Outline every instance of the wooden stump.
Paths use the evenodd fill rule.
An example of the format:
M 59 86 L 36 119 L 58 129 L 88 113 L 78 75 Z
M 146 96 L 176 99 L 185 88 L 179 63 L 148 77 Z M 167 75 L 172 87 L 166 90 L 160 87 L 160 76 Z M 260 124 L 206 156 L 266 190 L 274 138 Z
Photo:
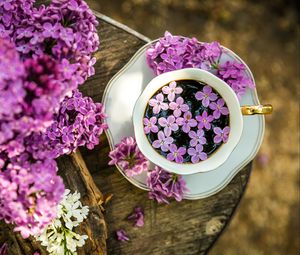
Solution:
M 229 222 L 243 195 L 251 170 L 251 163 L 242 169 L 225 189 L 215 195 L 208 198 L 192 201 L 173 202 L 169 205 L 160 204 L 148 199 L 148 194 L 129 183 L 118 171 L 115 167 L 108 167 L 108 159 L 109 146 L 105 136 L 103 134 L 101 144 L 92 151 L 82 149 L 81 152 L 97 186 L 105 193 L 113 193 L 113 199 L 107 204 L 105 217 L 108 227 L 108 237 L 107 246 L 108 254 L 115 255 L 156 255 L 177 254 L 181 255 L 198 254 L 206 254 L 213 245 Z M 90 96 L 96 101 L 101 102 L 104 90 L 109 80 L 127 63 L 137 50 L 149 40 L 128 28 L 98 13 L 100 24 L 98 33 L 101 39 L 100 49 L 97 54 L 96 75 L 92 77 L 80 89 L 84 94 Z M 136 205 L 144 207 L 145 211 L 145 225 L 142 229 L 134 227 L 126 219 Z M 132 241 L 122 243 L 118 242 L 115 237 L 115 231 L 121 228 L 125 229 Z M 122 108 L 119 113 L 122 114 Z

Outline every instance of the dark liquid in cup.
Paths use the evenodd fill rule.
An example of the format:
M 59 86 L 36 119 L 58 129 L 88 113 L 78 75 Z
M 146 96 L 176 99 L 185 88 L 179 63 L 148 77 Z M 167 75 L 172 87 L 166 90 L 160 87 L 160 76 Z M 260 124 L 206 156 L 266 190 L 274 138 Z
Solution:
M 175 102 L 178 97 L 183 97 L 184 103 L 188 105 L 193 118 L 199 115 L 202 115 L 205 110 L 209 115 L 213 115 L 214 110 L 209 107 L 203 106 L 202 100 L 197 100 L 195 96 L 198 91 L 203 91 L 204 86 L 207 86 L 207 84 L 193 80 L 180 80 L 176 82 L 178 87 L 182 87 L 182 92 L 175 95 Z M 211 156 L 224 142 L 216 143 L 214 142 L 214 138 L 216 135 L 214 132 L 214 128 L 218 127 L 223 129 L 229 125 L 229 114 L 227 115 L 221 115 L 219 119 L 214 119 L 211 123 L 211 129 L 207 130 L 208 129 L 203 128 L 204 132 L 204 137 L 206 138 L 206 142 L 203 146 L 203 150 L 207 155 L 207 157 Z M 183 132 L 181 127 L 176 131 L 172 131 L 171 137 L 174 139 L 173 143 L 178 147 L 185 147 L 186 149 L 190 148 L 190 138 L 188 133 Z M 153 107 L 148 104 L 145 110 L 144 118 L 148 118 L 149 119 L 154 116 L 158 119 L 162 117 L 167 118 L 168 116 L 173 115 L 173 110 L 169 109 L 165 110 L 160 110 L 160 112 L 156 114 L 153 113 Z M 151 144 L 158 139 L 158 133 L 149 132 L 151 133 L 146 134 L 148 140 Z M 191 156 L 187 152 L 183 157 L 183 163 L 191 163 Z M 167 158 L 169 151 L 165 152 L 160 149 L 155 149 L 158 153 Z M 216 94 L 218 98 L 215 102 L 222 98 L 216 90 L 212 89 L 212 93 Z M 151 97 L 154 98 L 160 93 L 163 93 L 161 88 Z M 164 100 L 163 102 L 169 104 L 170 102 L 164 93 Z M 195 131 L 196 133 L 198 129 L 198 125 L 195 127 L 191 127 L 191 131 Z M 157 123 L 156 123 L 160 131 L 165 129 Z M 182 117 L 184 113 L 182 113 L 180 117 Z M 226 107 L 226 102 L 223 106 Z M 168 87 L 168 84 L 164 85 Z

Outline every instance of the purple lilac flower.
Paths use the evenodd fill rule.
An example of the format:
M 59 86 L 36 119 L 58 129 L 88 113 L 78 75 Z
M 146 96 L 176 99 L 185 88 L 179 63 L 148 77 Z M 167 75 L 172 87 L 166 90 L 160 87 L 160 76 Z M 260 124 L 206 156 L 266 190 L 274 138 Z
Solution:
M 226 143 L 228 141 L 228 137 L 230 132 L 230 127 L 226 126 L 223 130 L 221 128 L 217 127 L 213 128 L 215 129 L 213 130 L 216 135 L 215 135 L 214 139 L 214 143 L 222 143 L 220 142 Z
M 1 24 L 3 30 L 5 30 L 5 34 L 11 38 L 15 36 L 13 32 L 16 32 L 16 28 L 20 27 L 22 25 L 29 25 L 30 23 L 33 7 L 34 0 L 10 0 L 8 1 L 2 1 L 0 4 L 0 26 Z M 1 38 L 5 38 L 5 35 L 4 37 Z
M 176 52 L 176 50 L 170 47 L 168 48 L 167 48 L 165 53 L 162 53 L 160 57 L 168 64 L 173 65 L 175 65 L 176 62 L 179 62 L 179 57 Z
M 0 107 L 0 152 L 4 150 L 11 151 L 14 147 L 16 153 L 19 148 L 21 152 L 23 138 L 33 132 L 37 132 L 45 129 L 51 124 L 54 114 L 57 110 L 61 101 L 65 95 L 65 89 L 64 84 L 60 82 L 61 77 L 57 64 L 51 57 L 44 55 L 31 59 L 27 59 L 23 64 L 19 59 L 18 55 L 12 44 L 0 38 L 0 105 L 4 105 L 7 107 Z M 9 74 L 10 78 L 6 76 Z
M 69 4 L 68 8 L 73 11 L 78 12 L 83 12 L 87 10 L 88 8 L 88 6 L 86 5 L 81 5 L 79 1 L 79 4 L 78 1 L 74 0 L 71 0 L 69 3 Z
M 172 132 L 173 131 L 177 131 L 179 128 L 175 121 L 176 121 L 175 117 L 172 115 L 171 115 L 167 117 L 167 119 L 163 117 L 159 118 L 158 121 L 159 125 L 162 127 L 164 127 L 164 132 L 166 136 L 170 136 Z
M 141 173 L 144 171 L 148 170 L 149 164 L 149 162 L 145 157 L 140 151 L 134 138 L 132 137 L 126 137 L 118 144 L 115 145 L 115 149 L 113 150 L 109 153 L 109 157 L 112 158 L 108 165 L 118 164 L 116 165 L 120 166 L 127 176 L 133 176 Z
M 185 147 L 181 147 L 177 148 L 178 147 L 174 144 L 171 144 L 169 147 L 169 151 L 171 152 L 167 154 L 167 159 L 171 161 L 175 161 L 177 163 L 183 163 L 183 154 L 184 156 L 186 152 L 186 148 Z
M 220 65 L 218 69 L 217 76 L 223 80 L 232 88 L 239 98 L 246 93 L 246 89 L 248 88 L 252 89 L 255 88 L 255 85 L 251 79 L 247 76 L 246 71 L 246 66 L 243 64 L 236 61 L 228 61 L 223 64 Z
M 17 29 L 16 32 L 17 36 L 15 37 L 18 39 L 28 38 L 32 37 L 34 29 L 34 27 L 33 26 L 29 26 L 29 27 Z
M 0 107 L 0 124 L 4 117 L 5 116 L 10 119 L 16 113 L 18 113 L 22 110 L 18 102 L 22 100 L 25 93 L 22 85 L 22 81 L 25 74 L 24 66 L 20 60 L 14 45 L 7 40 L 0 39 L 0 105 L 3 106 L 5 105 L 7 107 Z M 1 143 L 1 137 L 0 139 L 0 145 Z
M 245 73 L 245 66 L 239 62 L 233 61 L 229 61 L 223 64 L 219 64 L 222 53 L 222 48 L 218 42 L 206 43 L 201 43 L 195 38 L 190 38 L 179 36 L 174 36 L 166 31 L 164 37 L 160 38 L 159 41 L 150 46 L 146 52 L 146 57 L 148 65 L 154 72 L 156 75 L 175 70 L 186 68 L 200 68 L 211 72 L 226 82 L 232 87 L 237 94 L 239 98 L 244 94 L 245 94 L 246 88 L 254 88 L 254 83 Z
M 178 97 L 175 102 L 171 102 L 169 105 L 169 107 L 172 111 L 173 109 L 173 114 L 176 118 L 177 117 L 181 116 L 182 112 L 187 112 L 189 110 L 189 106 L 186 104 L 184 104 L 184 101 L 182 97 Z
M 209 108 L 213 110 L 214 110 L 213 115 L 215 119 L 219 119 L 221 116 L 222 115 L 227 115 L 229 114 L 229 110 L 228 109 L 225 105 L 225 101 L 221 98 L 222 99 L 218 99 L 217 102 L 214 102 L 210 103 Z
M 3 243 L 0 247 L 0 255 L 7 255 L 8 253 L 8 244 L 7 243 Z
M 43 25 L 43 30 L 42 35 L 46 38 L 51 37 L 55 39 L 59 38 L 60 32 L 60 31 L 62 28 L 62 26 L 61 25 L 57 23 L 53 25 L 49 22 L 45 22 Z M 30 37 L 33 35 L 29 36 Z
M 74 75 L 74 72 L 75 74 L 77 70 L 79 66 L 79 64 L 78 63 L 74 64 L 72 64 L 66 59 L 62 59 L 60 66 L 60 70 L 63 74 L 65 79 L 67 80 L 71 80 L 73 75 Z
M 176 93 L 177 94 L 181 94 L 183 90 L 181 87 L 177 87 L 176 85 L 178 84 L 174 81 L 170 82 L 168 86 L 164 86 L 162 89 L 163 93 L 169 96 L 167 96 L 167 97 L 169 101 L 174 101 Z
M 0 219 L 4 219 L 8 223 L 14 223 L 16 226 L 14 230 L 19 231 L 25 239 L 31 235 L 41 234 L 46 226 L 56 217 L 56 206 L 60 201 L 64 191 L 64 187 L 62 179 L 57 174 L 57 167 L 56 162 L 52 159 L 38 160 L 33 163 L 29 154 L 25 153 L 17 158 L 10 159 L 10 163 L 8 163 L 6 169 L 2 169 L 0 172 L 0 203 L 2 205 L 0 212 Z
M 162 37 L 160 41 L 163 46 L 166 47 L 173 45 L 175 45 L 180 41 L 180 37 L 178 36 L 173 36 L 170 32 L 166 31 L 163 38 Z
M 106 126 L 98 122 L 105 117 L 102 104 L 94 104 L 88 109 L 81 105 L 77 104 L 82 118 L 77 114 L 67 116 L 66 112 L 74 110 L 71 103 L 61 112 L 56 117 L 60 118 L 52 127 L 48 137 L 43 133 L 53 120 L 53 114 L 57 112 L 61 102 L 66 94 L 83 82 L 89 76 L 94 74 L 95 59 L 91 55 L 98 49 L 99 41 L 96 29 L 97 22 L 95 17 L 83 0 L 53 0 L 48 7 L 42 6 L 38 8 L 33 7 L 34 0 L 9 0 L 0 2 L 0 104 L 7 107 L 0 107 L 0 204 L 5 206 L 0 209 L 0 218 L 16 225 L 15 231 L 20 231 L 24 238 L 42 232 L 44 227 L 52 221 L 55 216 L 56 208 L 64 189 L 61 178 L 56 175 L 57 169 L 54 159 L 53 148 L 62 153 L 69 152 L 69 145 L 76 146 L 83 145 L 86 139 L 87 147 L 92 148 L 98 141 L 98 136 Z M 13 44 L 3 41 L 1 37 L 9 39 L 17 46 L 15 51 Z M 67 120 L 76 123 L 71 127 L 65 125 Z M 19 59 L 16 49 L 20 52 L 23 64 Z M 83 103 L 74 96 L 76 103 Z
M 148 55 L 152 61 L 153 60 L 154 60 L 164 51 L 164 47 L 161 43 L 160 41 L 155 43 L 147 50 Z M 148 63 L 149 65 L 153 62 L 151 61 Z
M 64 154 L 68 154 L 74 151 L 81 146 L 85 146 L 89 149 L 93 149 L 95 145 L 99 144 L 99 137 L 107 127 L 103 122 L 106 117 L 102 103 L 94 103 L 90 97 L 83 97 L 81 93 L 77 90 L 75 90 L 71 98 L 67 98 L 61 103 L 59 112 L 55 115 L 55 119 L 52 125 L 47 129 L 46 134 L 48 138 L 48 141 L 55 152 L 57 157 Z
M 191 157 L 192 164 L 193 163 L 197 163 L 201 160 L 202 161 L 207 159 L 207 155 L 204 151 L 203 153 L 203 145 L 199 144 L 197 144 L 195 148 L 190 148 L 188 149 L 188 153 Z
M 205 111 L 200 115 L 196 116 L 196 120 L 198 121 L 198 128 L 201 129 L 206 128 L 207 130 L 211 129 L 211 123 L 214 119 L 215 118 L 211 115 L 207 115 L 209 114 Z
M 188 38 L 180 36 L 174 36 L 166 31 L 164 36 L 159 41 L 154 44 L 150 46 L 146 53 L 147 61 L 148 65 L 152 68 L 155 74 L 158 75 L 162 73 L 189 67 L 200 68 L 207 70 L 211 69 L 218 64 L 220 58 L 221 52 L 221 48 L 218 42 L 209 43 L 202 44 L 195 38 Z
M 153 141 L 152 145 L 153 147 L 158 149 L 159 147 L 162 151 L 167 152 L 169 149 L 169 145 L 173 143 L 174 139 L 173 138 L 169 136 L 165 136 L 165 133 L 163 131 L 159 131 L 158 134 L 158 140 Z
M 203 59 L 211 61 L 210 62 L 210 64 L 216 64 L 218 63 L 222 53 L 222 51 L 221 47 L 219 43 L 215 41 L 216 42 L 209 43 L 205 43 L 203 44 L 204 50 L 202 51 L 203 53 Z
M 130 240 L 125 231 L 126 230 L 121 229 L 116 231 L 116 236 L 118 241 L 125 242 Z
M 203 91 L 198 91 L 195 95 L 196 99 L 200 101 L 202 101 L 202 105 L 205 107 L 208 107 L 211 101 L 215 101 L 218 97 L 217 94 L 216 94 L 212 92 L 212 88 L 209 86 L 207 85 L 203 87 Z
M 55 159 L 57 156 L 57 152 L 49 140 L 48 135 L 44 132 L 35 132 L 30 135 L 26 137 L 23 141 L 24 150 L 22 151 L 25 151 L 30 154 L 33 159 L 37 160 L 42 160 L 52 158 L 50 159 Z
M 158 114 L 162 108 L 162 110 L 167 110 L 168 108 L 168 104 L 164 102 L 162 101 L 164 101 L 164 97 L 162 93 L 158 93 L 160 94 L 156 95 L 155 99 L 153 98 L 149 100 L 149 105 L 153 107 L 153 112 L 154 114 Z
M 183 117 L 180 117 L 176 119 L 176 123 L 180 126 L 182 126 L 182 128 L 183 132 L 188 133 L 191 129 L 191 127 L 195 127 L 197 126 L 197 122 L 196 120 L 192 118 L 192 116 L 191 112 L 187 111 L 188 112 L 185 112 Z
M 156 133 L 158 132 L 158 128 L 156 124 L 157 122 L 157 118 L 153 116 L 153 117 L 149 118 L 151 119 L 145 118 L 143 120 L 144 126 L 144 130 L 145 134 L 149 134 L 151 132 Z
M 77 64 L 77 68 L 72 77 L 67 83 L 70 85 L 70 90 L 81 84 L 92 74 L 94 69 L 91 63 L 95 63 L 94 59 L 92 55 L 98 48 L 99 44 L 99 40 L 96 27 L 98 23 L 94 15 L 83 0 L 54 0 L 47 6 L 33 7 L 33 1 L 29 0 L 12 0 L 9 10 L 0 5 L 0 13 L 4 13 L 3 18 L 0 18 L 0 35 L 8 36 L 13 40 L 22 56 L 22 58 L 30 58 L 33 56 L 39 55 L 45 51 L 59 62 L 63 59 L 67 59 L 71 64 Z
M 133 221 L 135 226 L 140 227 L 144 226 L 144 212 L 143 208 L 139 207 L 136 207 L 131 215 L 129 215 L 127 219 L 131 221 Z
M 188 191 L 187 186 L 186 188 L 186 183 L 182 176 L 170 173 L 157 166 L 155 166 L 154 170 L 148 171 L 147 178 L 147 185 L 150 190 L 149 193 L 149 198 L 155 200 L 159 203 L 169 203 L 168 198 L 174 197 L 178 201 L 182 201 L 184 193 Z
M 52 120 L 53 116 L 53 112 L 55 112 L 66 93 L 65 88 L 61 82 L 60 83 L 61 77 L 58 68 L 57 63 L 50 57 L 46 55 L 37 58 L 31 59 L 27 59 L 24 63 L 26 74 L 26 79 L 24 83 L 24 88 L 27 90 L 26 101 L 31 103 L 29 104 L 27 103 L 23 108 L 22 114 L 29 116 L 35 114 L 34 119 L 40 119 L 44 121 L 48 121 Z
M 190 145 L 191 147 L 195 147 L 197 144 L 201 144 L 202 145 L 207 143 L 205 142 L 207 142 L 205 137 L 204 136 L 204 130 L 202 129 L 198 129 L 197 132 L 193 131 L 190 131 L 189 134 L 188 134 L 191 139 L 190 141 Z

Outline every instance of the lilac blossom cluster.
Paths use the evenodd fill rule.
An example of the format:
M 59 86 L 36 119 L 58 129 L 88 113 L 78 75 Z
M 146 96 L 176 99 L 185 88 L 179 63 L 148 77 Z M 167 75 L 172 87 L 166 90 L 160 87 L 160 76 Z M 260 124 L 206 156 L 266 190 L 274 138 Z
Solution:
M 96 28 L 98 22 L 86 3 L 82 0 L 54 0 L 47 6 L 34 7 L 34 1 L 26 0 L 11 0 L 6 3 L 0 3 L 0 12 L 3 16 L 0 20 L 0 37 L 9 37 L 15 44 L 23 59 L 42 55 L 45 53 L 51 56 L 60 63 L 59 67 L 64 79 L 65 86 L 68 86 L 69 92 L 84 82 L 87 78 L 95 73 L 94 66 L 96 59 L 91 55 L 98 49 L 99 41 Z
M 121 142 L 115 145 L 115 149 L 111 151 L 110 150 L 109 156 L 111 160 L 108 165 L 113 165 L 115 164 L 122 168 L 122 169 L 126 175 L 130 177 L 142 173 L 143 171 L 147 171 L 149 166 L 149 162 L 146 158 L 141 152 L 138 147 L 136 141 L 133 137 L 124 137 Z
M 208 143 L 205 133 L 213 128 L 214 135 L 213 142 L 216 144 L 226 143 L 231 129 L 227 126 L 223 128 L 212 126 L 211 122 L 219 119 L 223 116 L 229 115 L 229 111 L 223 99 L 213 92 L 212 88 L 206 84 L 203 89 L 198 91 L 195 95 L 196 100 L 200 101 L 205 110 L 200 115 L 195 115 L 190 111 L 190 107 L 181 96 L 183 88 L 177 85 L 173 80 L 168 86 L 164 86 L 161 90 L 149 100 L 149 105 L 152 110 L 154 116 L 144 118 L 144 131 L 146 135 L 152 134 L 156 134 L 157 140 L 152 141 L 152 147 L 165 153 L 168 160 L 173 161 L 177 163 L 181 163 L 185 162 L 185 157 L 190 156 L 192 163 L 197 163 L 207 159 L 208 155 L 204 150 L 204 145 Z M 176 144 L 174 137 L 172 136 L 176 131 L 176 137 L 180 132 L 188 134 L 190 140 L 188 148 Z M 161 112 L 165 112 L 164 117 L 155 117 Z M 170 115 L 166 115 L 169 110 L 174 113 Z M 210 116 L 208 113 L 208 109 L 213 112 Z
M 57 165 L 54 159 L 60 155 L 74 151 L 79 146 L 86 146 L 91 150 L 99 141 L 99 136 L 107 126 L 103 122 L 105 116 L 102 104 L 94 103 L 90 98 L 84 97 L 76 90 L 78 85 L 83 83 L 90 76 L 94 74 L 94 67 L 95 60 L 92 56 L 99 46 L 99 40 L 96 29 L 97 21 L 85 2 L 81 0 L 54 0 L 47 6 L 36 7 L 33 0 L 10 0 L 0 2 L 0 157 L 0 218 L 15 225 L 15 230 L 20 232 L 24 238 L 33 235 L 40 234 L 43 230 L 56 216 L 56 207 L 62 197 L 64 190 L 63 180 L 57 175 Z
M 95 145 L 99 144 L 99 137 L 107 127 L 107 125 L 103 123 L 106 116 L 103 105 L 100 103 L 94 103 L 90 97 L 83 97 L 81 93 L 77 90 L 74 90 L 71 98 L 67 98 L 61 103 L 59 111 L 54 117 L 54 121 L 50 127 L 46 131 L 46 144 L 51 147 L 51 150 L 54 154 L 54 158 L 64 154 L 68 154 L 75 151 L 78 147 L 85 146 L 89 149 L 93 149 Z
M 0 219 L 4 219 L 7 223 L 14 223 L 16 226 L 15 230 L 20 231 L 24 239 L 30 235 L 40 234 L 43 230 L 56 216 L 56 205 L 59 203 L 64 191 L 64 186 L 62 180 L 57 174 L 57 166 L 54 158 L 67 153 L 70 153 L 75 150 L 80 146 L 85 146 L 91 150 L 99 141 L 99 136 L 107 126 L 102 122 L 106 117 L 102 104 L 93 102 L 90 97 L 82 97 L 81 93 L 75 90 L 71 98 L 67 98 L 61 103 L 59 112 L 54 117 L 54 121 L 50 127 L 48 127 L 46 132 L 35 132 L 24 138 L 23 143 L 23 151 L 16 156 L 12 157 L 7 150 L 0 152 Z
M 228 84 L 234 91 L 237 95 L 239 99 L 240 98 L 246 93 L 246 89 L 249 88 L 254 90 L 255 86 L 251 79 L 245 75 L 246 69 L 245 65 L 236 61 L 227 61 L 224 63 L 219 65 L 218 68 L 217 72 L 217 76 Z
M 7 151 L 10 157 L 16 156 L 24 150 L 23 142 L 24 138 L 32 132 L 44 131 L 52 122 L 54 112 L 58 110 L 61 100 L 62 102 L 64 88 L 60 81 L 60 74 L 57 63 L 50 57 L 45 54 L 33 59 L 28 59 L 23 62 L 21 62 L 13 44 L 6 40 L 0 39 L 0 105 L 5 107 L 0 107 L 0 151 Z
M 173 36 L 170 32 L 165 32 L 165 35 L 147 49 L 146 54 L 147 62 L 149 66 L 154 72 L 156 75 L 175 70 L 186 68 L 199 68 L 213 73 L 223 80 L 235 91 L 239 98 L 245 94 L 247 88 L 254 88 L 254 83 L 247 75 L 245 71 L 245 65 L 235 60 L 229 61 L 223 64 L 219 63 L 223 52 L 223 50 L 218 42 L 206 43 L 201 43 L 195 38 L 190 38 L 179 36 Z
M 148 188 L 150 189 L 149 194 L 149 198 L 155 200 L 160 203 L 169 203 L 169 198 L 173 197 L 177 201 L 182 201 L 184 193 L 188 191 L 187 186 L 186 188 L 186 183 L 182 176 L 170 173 L 157 166 L 152 170 L 148 171 L 147 184 Z
M 25 26 L 27 23 L 27 21 L 31 19 L 32 12 L 34 0 L 10 0 L 8 1 L 1 1 L 0 4 L 0 37 L 5 38 L 11 38 L 12 34 L 16 31 L 16 29 L 22 25 L 22 22 Z
M 111 160 L 108 165 L 116 164 L 123 169 L 122 170 L 126 175 L 130 177 L 135 175 L 140 174 L 145 171 L 148 171 L 147 178 L 147 185 L 150 190 L 149 193 L 149 198 L 155 200 L 160 203 L 160 202 L 169 203 L 168 198 L 174 197 L 177 201 L 181 201 L 183 197 L 183 193 L 187 191 L 186 184 L 184 180 L 181 176 L 167 172 L 160 167 L 156 166 L 154 170 L 149 170 L 149 162 L 146 158 L 140 151 L 137 146 L 136 140 L 132 137 L 124 137 L 120 143 L 115 145 L 115 149 L 110 152 L 109 156 Z M 144 215 L 143 211 L 140 207 L 136 207 L 134 211 L 127 219 L 134 221 L 135 225 L 136 226 L 140 227 L 144 225 Z M 121 232 L 117 232 L 118 240 L 122 241 L 124 236 L 122 230 Z
M 50 158 L 46 158 L 37 160 L 28 152 L 26 151 L 17 157 L 8 158 L 2 155 L 2 165 L 0 168 L 0 218 L 9 223 L 13 223 L 16 225 L 15 230 L 20 232 L 24 238 L 42 232 L 45 227 L 49 224 L 56 215 L 56 206 L 61 199 L 64 191 L 64 187 L 62 179 L 57 174 L 57 166 L 55 161 Z

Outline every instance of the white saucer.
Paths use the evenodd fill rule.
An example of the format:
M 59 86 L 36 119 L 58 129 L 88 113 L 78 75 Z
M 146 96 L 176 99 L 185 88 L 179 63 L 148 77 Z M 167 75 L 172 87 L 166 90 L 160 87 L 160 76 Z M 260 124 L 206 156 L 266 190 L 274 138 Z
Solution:
M 130 61 L 111 79 L 106 88 L 102 100 L 106 110 L 108 129 L 106 133 L 111 149 L 125 137 L 134 136 L 134 130 L 132 120 L 132 114 L 135 103 L 148 82 L 154 78 L 153 71 L 147 66 L 145 50 L 150 46 L 147 44 L 137 51 Z M 263 139 L 265 123 L 263 115 L 255 115 L 253 116 L 244 116 L 244 126 L 242 135 L 238 144 L 224 164 L 212 171 L 184 176 L 189 190 L 184 196 L 187 199 L 198 199 L 210 196 L 218 192 L 226 186 L 238 172 L 254 158 L 258 151 Z M 146 172 L 133 177 L 127 177 L 119 167 L 117 167 L 126 179 L 136 186 L 147 191 L 146 180 Z M 240 102 L 241 105 L 252 105 L 260 104 L 258 99 L 256 90 L 252 90 L 248 89 Z M 222 54 L 221 63 L 230 59 L 234 59 L 241 62 L 247 66 L 246 73 L 255 83 L 252 73 L 248 67 L 235 53 L 224 47 L 222 47 L 225 53 Z

